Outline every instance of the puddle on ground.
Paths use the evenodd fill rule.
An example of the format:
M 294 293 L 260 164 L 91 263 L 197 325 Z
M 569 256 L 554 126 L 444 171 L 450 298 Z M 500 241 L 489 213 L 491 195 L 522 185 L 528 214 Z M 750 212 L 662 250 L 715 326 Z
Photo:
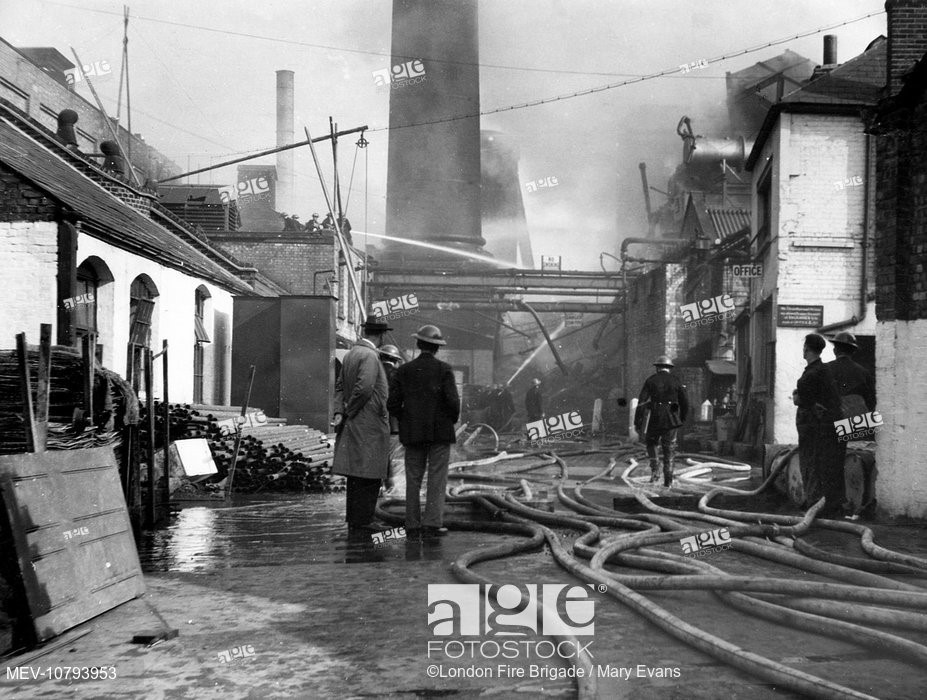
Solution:
M 345 495 L 340 493 L 291 496 L 236 496 L 231 502 L 195 504 L 184 504 L 182 509 L 172 514 L 168 526 L 157 531 L 143 532 L 137 545 L 143 571 L 202 573 L 218 570 L 247 567 L 325 563 L 366 563 L 400 559 L 430 560 L 443 558 L 443 538 L 407 538 L 392 540 L 375 546 L 369 534 L 349 537 L 344 519 Z M 451 517 L 456 509 L 449 507 L 446 512 Z

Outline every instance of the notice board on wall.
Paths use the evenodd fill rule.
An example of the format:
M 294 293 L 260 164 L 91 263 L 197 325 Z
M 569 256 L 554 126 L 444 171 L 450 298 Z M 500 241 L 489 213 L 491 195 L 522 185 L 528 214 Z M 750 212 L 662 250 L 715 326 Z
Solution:
M 12 533 L 30 615 L 38 641 L 46 640 L 144 593 L 143 577 L 118 473 L 117 463 L 111 446 L 90 449 L 51 451 L 0 456 L 0 494 Z
M 780 304 L 777 308 L 777 327 L 811 328 L 814 329 L 823 326 L 823 305 L 788 305 Z

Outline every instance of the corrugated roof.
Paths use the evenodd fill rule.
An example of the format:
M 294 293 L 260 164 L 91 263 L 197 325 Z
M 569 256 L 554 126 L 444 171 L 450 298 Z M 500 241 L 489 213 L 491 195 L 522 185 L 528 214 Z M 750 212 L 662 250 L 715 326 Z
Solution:
M 873 105 L 879 100 L 886 81 L 887 42 L 884 37 L 878 37 L 864 53 L 840 65 L 783 98 L 783 103 L 824 104 L 848 104 Z
M 785 82 L 798 85 L 810 75 L 815 65 L 813 61 L 787 48 L 782 54 L 757 63 L 741 70 L 728 73 L 726 77 L 729 86 L 738 92 L 746 91 L 759 84 L 768 82 L 770 78 L 781 74 Z
M 708 207 L 706 210 L 714 228 L 719 237 L 724 240 L 750 227 L 751 223 L 751 215 L 748 210 L 739 208 L 718 208 Z
M 93 230 L 89 234 L 161 263 L 211 280 L 235 291 L 246 293 L 253 292 L 250 287 L 188 243 L 130 207 L 54 153 L 5 120 L 0 118 L 0 161 L 32 182 L 50 196 L 75 211 Z

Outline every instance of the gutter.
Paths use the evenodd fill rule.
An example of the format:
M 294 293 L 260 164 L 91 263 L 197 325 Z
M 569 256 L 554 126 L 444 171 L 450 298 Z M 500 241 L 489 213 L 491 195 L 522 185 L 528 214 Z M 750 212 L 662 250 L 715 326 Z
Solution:
M 872 179 L 870 175 L 871 151 L 871 136 L 866 133 L 865 150 L 865 175 L 866 179 L 864 193 L 864 226 L 863 230 L 860 293 L 860 300 L 859 313 L 846 320 L 830 324 L 817 329 L 817 333 L 824 333 L 839 329 L 859 325 L 867 316 L 868 289 L 869 283 L 868 277 L 869 237 L 871 220 L 870 199 L 872 191 Z

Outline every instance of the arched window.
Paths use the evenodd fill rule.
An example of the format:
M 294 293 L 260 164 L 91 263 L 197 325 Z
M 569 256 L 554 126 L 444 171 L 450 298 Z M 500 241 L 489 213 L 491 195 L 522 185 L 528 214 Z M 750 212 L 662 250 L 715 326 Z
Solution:
M 155 306 L 155 299 L 158 295 L 157 289 L 151 279 L 146 275 L 140 275 L 133 280 L 130 289 L 130 337 L 129 342 L 140 346 L 149 347 L 151 342 L 151 332 Z
M 207 303 L 210 298 L 210 294 L 204 286 L 200 286 L 195 291 L 194 324 L 194 337 L 193 399 L 195 403 L 203 403 L 204 399 L 205 355 L 204 344 L 212 342 L 206 330 L 207 308 Z
M 113 360 L 110 353 L 113 341 L 113 276 L 105 262 L 97 256 L 89 256 L 77 267 L 76 274 L 77 284 L 70 309 L 71 313 L 70 317 L 73 336 L 79 346 L 82 338 L 91 335 L 95 336 L 95 351 L 97 359 L 102 363 Z
M 139 275 L 132 282 L 130 288 L 129 360 L 129 382 L 137 391 L 144 387 L 144 378 L 142 372 L 142 349 L 150 346 L 152 341 L 156 299 L 159 294 L 151 278 L 146 275 Z
M 72 310 L 72 318 L 75 335 L 78 341 L 84 336 L 97 334 L 97 306 L 96 301 L 99 291 L 100 279 L 93 265 L 86 261 L 78 267 L 76 272 L 77 282 L 75 293 L 75 304 Z

